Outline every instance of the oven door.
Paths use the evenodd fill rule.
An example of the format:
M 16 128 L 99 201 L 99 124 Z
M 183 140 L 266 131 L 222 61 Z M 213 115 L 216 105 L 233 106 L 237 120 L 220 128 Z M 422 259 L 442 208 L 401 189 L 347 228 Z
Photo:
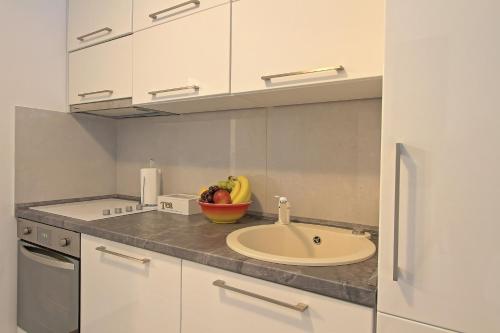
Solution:
M 25 242 L 20 240 L 18 246 L 18 327 L 29 333 L 71 333 L 79 331 L 79 261 L 54 251 Z

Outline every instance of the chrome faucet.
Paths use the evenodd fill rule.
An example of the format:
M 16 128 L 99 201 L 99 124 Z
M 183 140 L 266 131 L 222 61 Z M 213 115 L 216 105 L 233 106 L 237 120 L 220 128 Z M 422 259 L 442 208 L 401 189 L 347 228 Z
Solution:
M 275 196 L 275 198 L 278 198 L 279 202 L 278 208 L 279 210 L 279 217 L 277 222 L 276 223 L 285 225 L 289 225 L 290 223 L 290 204 L 287 198 L 285 197 L 279 196 Z

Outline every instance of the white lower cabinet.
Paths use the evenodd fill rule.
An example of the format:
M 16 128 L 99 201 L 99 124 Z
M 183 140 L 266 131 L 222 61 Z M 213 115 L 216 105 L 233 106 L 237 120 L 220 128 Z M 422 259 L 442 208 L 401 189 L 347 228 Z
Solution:
M 183 261 L 182 284 L 182 333 L 253 333 L 257 332 L 288 333 L 308 332 L 321 333 L 373 333 L 373 325 L 374 309 L 280 285 L 202 265 L 190 262 Z M 304 304 L 309 307 L 303 312 L 254 297 L 260 295 L 292 305 Z M 214 285 L 214 281 L 218 281 L 219 286 L 223 282 L 227 286 L 237 288 L 254 294 L 246 295 Z
M 451 331 L 420 323 L 397 317 L 381 313 L 377 313 L 377 333 L 454 333 Z
M 181 260 L 176 258 L 86 235 L 82 235 L 81 246 L 81 333 L 140 333 L 147 332 L 178 333 L 180 329 L 181 265 Z

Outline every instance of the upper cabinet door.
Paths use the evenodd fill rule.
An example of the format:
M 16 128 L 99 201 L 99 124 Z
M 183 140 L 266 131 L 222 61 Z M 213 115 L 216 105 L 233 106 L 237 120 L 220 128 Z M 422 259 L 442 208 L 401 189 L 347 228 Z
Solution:
M 69 54 L 69 76 L 68 99 L 70 105 L 75 104 L 107 100 L 130 97 L 132 96 L 132 36 L 126 36 L 112 41 L 74 52 Z
M 134 0 L 133 26 L 133 30 L 136 31 L 173 20 L 186 16 L 191 15 L 196 12 L 204 10 L 230 1 L 227 0 Z
M 140 104 L 165 101 L 202 96 L 223 94 L 229 92 L 230 46 L 230 3 L 149 29 L 138 32 L 133 35 L 134 44 L 133 51 L 133 100 L 134 104 Z
M 88 46 L 128 34 L 132 31 L 132 0 L 69 0 L 68 21 L 68 50 L 70 51 Z
M 384 0 L 317 0 L 313 1 L 303 0 L 241 0 L 233 3 L 232 16 L 233 33 L 232 42 L 232 92 L 235 93 L 320 83 L 342 80 L 378 76 L 382 75 L 383 60 L 384 12 Z M 298 74 L 298 71 L 314 71 L 311 73 Z M 338 66 L 343 66 L 344 70 L 337 71 Z M 319 69 L 324 71 L 314 72 Z

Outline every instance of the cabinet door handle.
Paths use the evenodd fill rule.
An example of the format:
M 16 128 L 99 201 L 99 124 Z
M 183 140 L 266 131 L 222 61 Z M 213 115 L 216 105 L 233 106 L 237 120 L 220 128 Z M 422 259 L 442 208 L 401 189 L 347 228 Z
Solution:
M 76 37 L 76 39 L 82 41 L 82 43 L 85 39 L 86 38 L 99 33 L 102 32 L 106 31 L 107 33 L 111 33 L 112 31 L 112 29 L 108 27 L 103 27 L 105 28 L 102 28 L 84 35 L 82 35 L 78 37 Z
M 195 90 L 199 90 L 200 88 L 199 86 L 195 85 L 188 85 L 190 86 L 185 86 L 167 89 L 161 90 L 151 91 L 147 93 L 154 96 L 155 96 L 158 94 L 168 92 L 172 92 L 176 91 L 192 89 Z
M 113 94 L 113 90 L 100 90 L 98 91 L 89 92 L 79 93 L 78 96 L 81 97 L 85 97 L 89 95 L 91 95 L 103 93 Z
M 341 65 L 337 65 L 339 66 L 331 67 L 326 67 L 309 70 L 303 70 L 291 72 L 276 74 L 261 76 L 261 80 L 267 81 L 276 78 L 291 76 L 301 75 L 315 73 L 335 70 L 336 72 L 345 70 L 343 69 L 345 68 Z
M 166 12 L 171 11 L 178 8 L 191 4 L 198 5 L 200 5 L 200 0 L 191 0 L 184 2 L 165 9 L 149 14 L 149 17 L 154 20 L 157 19 L 158 15 L 162 14 Z
M 135 261 L 138 262 L 145 264 L 149 263 L 151 260 L 147 258 L 138 258 L 130 256 L 120 253 L 108 250 L 104 246 L 100 246 L 96 248 L 96 250 L 104 253 L 112 255 L 129 260 Z
M 399 251 L 399 220 L 400 198 L 400 170 L 401 154 L 403 147 L 403 143 L 396 143 L 395 162 L 395 180 L 394 203 L 394 208 L 393 245 L 393 281 L 398 281 L 398 277 L 399 265 L 398 261 Z
M 294 305 L 261 295 L 241 289 L 227 285 L 225 281 L 221 280 L 217 280 L 213 282 L 214 286 L 248 296 L 261 300 L 274 304 L 288 308 L 296 311 L 303 312 L 308 308 L 308 305 L 302 303 L 298 303 Z

